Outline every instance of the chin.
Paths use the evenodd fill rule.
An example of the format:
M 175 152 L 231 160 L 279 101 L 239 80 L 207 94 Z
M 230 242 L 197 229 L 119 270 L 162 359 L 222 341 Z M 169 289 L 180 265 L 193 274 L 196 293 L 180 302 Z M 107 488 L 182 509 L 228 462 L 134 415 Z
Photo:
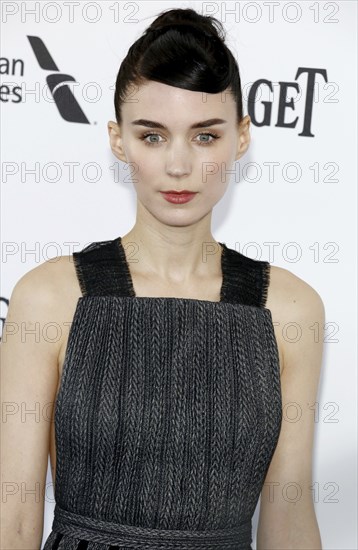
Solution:
M 211 210 L 200 213 L 196 212 L 180 212 L 179 208 L 175 208 L 168 214 L 163 212 L 156 214 L 155 212 L 151 212 L 154 218 L 164 225 L 171 227 L 188 227 L 198 223 L 201 220 L 210 214 Z

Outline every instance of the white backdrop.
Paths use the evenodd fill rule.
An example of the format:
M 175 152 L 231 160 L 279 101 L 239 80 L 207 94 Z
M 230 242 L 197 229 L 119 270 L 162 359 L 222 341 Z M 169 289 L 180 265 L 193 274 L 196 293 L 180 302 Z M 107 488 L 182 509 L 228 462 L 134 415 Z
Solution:
M 129 231 L 135 221 L 135 195 L 127 169 L 110 152 L 106 123 L 114 118 L 113 97 L 116 74 L 129 47 L 162 9 L 187 6 L 222 20 L 228 34 L 228 43 L 239 63 L 247 113 L 247 94 L 256 81 L 264 79 L 272 82 L 273 92 L 261 85 L 253 113 L 258 121 L 264 120 L 264 101 L 270 102 L 272 110 L 268 126 L 252 125 L 252 141 L 249 152 L 232 167 L 237 169 L 225 196 L 213 211 L 213 233 L 217 239 L 253 258 L 263 259 L 292 271 L 316 289 L 323 299 L 326 308 L 325 345 L 321 382 L 316 404 L 311 404 L 316 423 L 313 481 L 314 500 L 324 549 L 356 549 L 356 470 L 356 278 L 357 274 L 356 251 L 356 93 L 356 2 L 152 2 L 139 1 L 123 3 L 111 2 L 2 2 L 1 174 L 2 258 L 1 318 L 6 317 L 6 305 L 16 281 L 26 272 L 47 259 L 81 249 L 86 243 L 114 238 Z M 45 78 L 58 76 L 71 86 L 79 109 L 74 120 L 66 120 L 54 102 Z M 279 104 L 279 82 L 299 84 L 299 92 L 291 85 L 287 92 L 287 102 L 293 97 L 293 108 L 286 108 L 284 118 L 286 124 L 298 119 L 295 127 L 277 127 Z M 43 543 L 51 529 L 54 501 L 49 468 Z M 315 68 L 316 73 L 312 99 L 306 75 Z M 311 104 L 311 136 L 302 134 Z M 252 524 L 256 531 L 258 507 Z M 52 66 L 45 54 L 46 48 L 53 60 Z

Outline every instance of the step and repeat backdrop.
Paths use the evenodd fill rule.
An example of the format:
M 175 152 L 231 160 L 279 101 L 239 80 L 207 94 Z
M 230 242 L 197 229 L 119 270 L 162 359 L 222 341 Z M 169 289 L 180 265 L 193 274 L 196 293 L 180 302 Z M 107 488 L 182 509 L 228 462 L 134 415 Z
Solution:
M 135 222 L 136 196 L 128 166 L 112 155 L 106 123 L 115 119 L 113 100 L 115 80 L 121 63 L 131 45 L 162 10 L 186 6 L 221 20 L 227 33 L 227 43 L 238 62 L 241 74 L 245 113 L 251 116 L 251 145 L 246 155 L 234 163 L 227 193 L 213 211 L 212 228 L 215 238 L 251 257 L 288 269 L 316 289 L 325 304 L 326 324 L 318 329 L 324 332 L 325 345 L 320 386 L 316 403 L 309 403 L 316 426 L 312 491 L 324 549 L 357 549 L 356 530 L 356 314 L 356 156 L 357 88 L 356 27 L 357 5 L 355 1 L 181 2 L 108 1 L 1 2 L 1 275 L 1 320 L 3 325 L 13 287 L 24 274 L 46 260 L 81 249 L 90 242 L 111 239 L 128 232 Z M 55 501 L 48 464 L 43 542 L 51 529 Z M 254 529 L 258 519 L 258 506 L 254 518 Z M 65 96 L 72 101 L 60 101 Z

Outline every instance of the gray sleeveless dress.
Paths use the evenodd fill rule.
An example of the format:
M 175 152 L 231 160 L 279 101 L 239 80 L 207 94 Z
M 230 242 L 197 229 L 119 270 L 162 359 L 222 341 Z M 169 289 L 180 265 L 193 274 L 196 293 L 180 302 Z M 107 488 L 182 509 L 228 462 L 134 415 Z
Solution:
M 221 243 L 222 284 L 220 302 L 184 298 L 136 297 L 122 241 L 118 238 L 92 243 L 73 256 L 81 291 L 70 330 L 60 387 L 55 404 L 56 464 L 55 509 L 52 530 L 45 543 L 44 550 L 177 550 L 250 550 L 252 541 L 252 519 L 281 428 L 282 412 L 279 358 L 270 309 L 265 308 L 270 275 L 270 263 L 252 259 Z

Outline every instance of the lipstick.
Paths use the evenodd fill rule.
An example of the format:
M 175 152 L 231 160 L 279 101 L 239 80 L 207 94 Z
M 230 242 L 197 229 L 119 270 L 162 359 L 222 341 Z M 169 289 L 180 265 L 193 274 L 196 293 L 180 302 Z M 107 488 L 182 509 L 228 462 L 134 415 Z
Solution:
M 161 192 L 164 198 L 169 202 L 176 204 L 181 204 L 186 203 L 193 199 L 196 194 L 196 193 L 191 192 L 186 190 L 179 192 L 173 191 L 175 190 L 171 190 L 167 192 Z

